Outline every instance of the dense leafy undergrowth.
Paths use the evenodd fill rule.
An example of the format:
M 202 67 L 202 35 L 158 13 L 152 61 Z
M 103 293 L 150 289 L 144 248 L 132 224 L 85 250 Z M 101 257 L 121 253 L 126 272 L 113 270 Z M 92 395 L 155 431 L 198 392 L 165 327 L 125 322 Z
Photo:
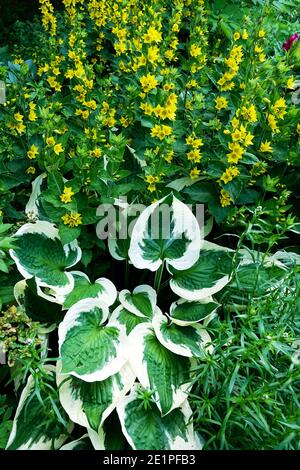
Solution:
M 300 119 L 300 56 L 299 23 L 293 1 L 149 1 L 64 0 L 57 11 L 50 0 L 40 0 L 40 16 L 5 27 L 7 45 L 0 50 L 0 123 L 0 348 L 1 369 L 0 448 L 36 450 L 199 449 L 300 449 L 300 312 L 299 191 Z

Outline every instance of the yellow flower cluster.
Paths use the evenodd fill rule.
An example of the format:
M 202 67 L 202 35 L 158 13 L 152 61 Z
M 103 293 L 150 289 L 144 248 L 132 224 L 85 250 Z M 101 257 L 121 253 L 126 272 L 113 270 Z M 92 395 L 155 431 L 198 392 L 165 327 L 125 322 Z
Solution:
M 33 143 L 27 153 L 27 155 L 29 159 L 35 159 L 39 152 L 39 148 L 35 145 Z
M 72 213 L 66 214 L 60 218 L 63 220 L 64 224 L 69 226 L 73 228 L 74 227 L 76 227 L 82 224 L 83 223 L 81 214 L 77 212 L 76 213 L 70 212 Z
M 49 32 L 51 36 L 55 36 L 56 32 L 56 18 L 54 14 L 54 9 L 52 4 L 50 0 L 39 0 L 41 15 L 42 13 L 42 23 L 45 30 Z
M 240 173 L 237 167 L 235 166 L 229 166 L 222 175 L 220 179 L 224 184 L 226 184 L 231 181 L 240 174 Z
M 151 137 L 157 138 L 161 140 L 162 140 L 166 137 L 168 137 L 172 135 L 172 129 L 170 126 L 164 125 L 160 125 L 156 124 L 151 130 Z
M 72 201 L 72 197 L 75 193 L 73 192 L 72 187 L 64 187 L 63 193 L 60 196 L 61 201 L 64 203 L 68 203 Z
M 232 79 L 238 74 L 240 64 L 243 58 L 243 53 L 242 46 L 234 45 L 230 52 L 229 57 L 225 59 L 225 63 L 229 70 L 225 72 L 221 78 L 217 82 L 220 87 L 221 91 L 226 91 L 234 89 L 235 84 Z
M 24 124 L 24 116 L 20 113 L 18 112 L 13 115 L 14 120 L 8 123 L 7 122 L 7 127 L 18 132 L 16 133 L 20 135 L 25 132 L 26 127 Z
M 146 178 L 146 182 L 149 184 L 147 188 L 151 193 L 155 191 L 156 189 L 156 188 L 155 184 L 159 182 L 160 180 L 161 179 L 157 176 L 151 175 L 147 175 Z

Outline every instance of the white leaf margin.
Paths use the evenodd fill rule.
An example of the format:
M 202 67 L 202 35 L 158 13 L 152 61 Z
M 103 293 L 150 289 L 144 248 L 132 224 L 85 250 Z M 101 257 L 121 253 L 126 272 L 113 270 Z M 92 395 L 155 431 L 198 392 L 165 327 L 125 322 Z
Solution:
M 144 389 L 150 389 L 150 381 L 147 369 L 147 363 L 143 360 L 144 352 L 144 339 L 147 335 L 151 335 L 155 334 L 152 323 L 148 322 L 149 323 L 142 323 L 136 326 L 127 337 L 126 348 L 126 357 L 135 374 Z M 186 400 L 191 384 L 191 382 L 182 385 L 176 390 L 172 389 L 172 399 L 173 403 L 171 408 L 168 411 L 169 414 L 173 409 L 177 408 Z M 154 394 L 158 408 L 161 412 L 161 407 L 159 401 L 159 396 L 156 390 Z
M 174 237 L 181 236 L 184 232 L 187 237 L 191 241 L 185 253 L 180 258 L 172 259 L 165 258 L 165 261 L 176 269 L 181 270 L 188 269 L 198 260 L 202 243 L 201 231 L 196 218 L 187 205 L 178 200 L 173 194 L 172 196 L 173 200 L 171 205 L 173 209 L 174 219 Z M 151 260 L 145 260 L 143 256 L 143 251 L 139 244 L 143 241 L 148 221 L 155 210 L 160 204 L 161 206 L 169 196 L 165 197 L 147 207 L 140 215 L 137 220 L 132 231 L 130 246 L 128 251 L 129 257 L 133 265 L 139 269 L 148 269 L 155 272 L 164 262 L 160 259 L 155 261 Z
M 167 318 L 162 313 L 158 308 L 152 320 L 152 324 L 157 338 L 161 344 L 172 352 L 178 355 L 191 358 L 196 357 L 192 350 L 190 349 L 188 345 L 180 344 L 173 343 L 172 341 L 165 338 L 161 331 L 162 324 L 167 324 L 168 322 Z M 204 327 L 197 323 L 189 327 L 195 329 L 199 338 L 199 356 L 202 349 L 211 354 L 213 351 L 212 340 L 209 334 Z M 177 326 L 177 328 L 185 328 L 185 326 Z
M 132 292 L 132 295 L 129 290 L 125 289 L 119 292 L 119 300 L 123 307 L 130 312 L 140 317 L 147 318 L 147 316 L 142 313 L 134 304 L 130 302 L 126 299 L 126 295 L 129 294 L 133 296 L 137 294 L 145 293 L 149 298 L 152 309 L 152 314 L 154 313 L 156 305 L 157 299 L 157 294 L 155 290 L 150 286 L 145 284 L 136 287 Z
M 187 427 L 186 426 L 187 436 L 187 441 L 179 436 L 172 440 L 170 435 L 169 438 L 170 450 L 202 450 L 202 446 L 200 440 L 194 431 L 192 421 L 191 419 L 192 415 L 192 411 L 189 404 L 187 400 L 186 400 L 181 403 L 180 409 L 184 416 Z M 119 403 L 117 407 L 117 411 L 121 425 L 122 431 L 126 439 L 132 448 L 136 450 L 135 444 L 132 438 L 128 432 L 125 425 L 126 419 L 126 406 L 133 401 L 137 399 L 138 396 L 139 384 L 136 384 L 132 389 L 130 394 L 126 397 Z M 163 448 L 158 450 L 164 450 Z
M 72 393 L 72 389 L 69 379 L 73 378 L 64 374 L 60 374 L 61 368 L 61 361 L 57 361 L 57 385 L 59 389 L 60 402 L 70 419 L 74 422 L 89 429 L 90 427 L 87 417 L 83 409 L 83 404 L 79 397 L 76 399 Z M 113 401 L 103 413 L 100 425 L 100 428 L 109 415 L 110 415 L 117 405 L 126 395 L 129 392 L 135 381 L 136 377 L 130 365 L 127 363 L 117 372 L 120 376 L 123 386 L 120 390 L 118 386 L 118 380 L 115 375 L 111 376 L 112 382 L 112 389 Z
M 119 342 L 117 346 L 117 350 L 116 357 L 106 364 L 102 369 L 86 374 L 81 375 L 73 371 L 62 375 L 72 375 L 84 381 L 89 382 L 101 381 L 104 380 L 120 371 L 126 362 L 126 358 L 124 350 L 125 348 L 127 336 L 126 335 L 125 326 L 118 323 L 109 322 L 106 327 L 116 327 L 119 331 Z M 68 331 L 78 325 L 77 319 L 81 313 L 90 311 L 95 308 L 101 308 L 103 313 L 103 317 L 101 321 L 102 326 L 109 316 L 109 310 L 107 305 L 103 302 L 96 298 L 88 298 L 79 301 L 72 306 L 67 312 L 63 320 L 58 327 L 58 335 L 59 353 L 61 358 L 61 349 L 66 337 Z

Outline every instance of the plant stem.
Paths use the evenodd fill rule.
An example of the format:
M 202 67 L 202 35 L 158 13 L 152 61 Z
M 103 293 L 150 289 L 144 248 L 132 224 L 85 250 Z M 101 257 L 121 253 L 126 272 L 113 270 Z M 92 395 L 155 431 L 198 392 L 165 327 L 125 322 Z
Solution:
M 157 270 L 155 274 L 154 285 L 154 289 L 158 292 L 160 287 L 162 276 L 163 271 L 164 267 L 164 262 L 162 262 L 162 264 L 158 270 Z

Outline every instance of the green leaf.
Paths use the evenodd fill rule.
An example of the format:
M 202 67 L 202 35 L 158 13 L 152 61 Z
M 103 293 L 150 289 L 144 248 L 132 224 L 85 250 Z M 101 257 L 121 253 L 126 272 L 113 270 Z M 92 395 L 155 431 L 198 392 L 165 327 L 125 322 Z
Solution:
M 104 380 L 118 372 L 122 368 L 126 361 L 123 354 L 123 350 L 125 343 L 125 328 L 115 324 L 111 323 L 106 326 L 103 325 L 108 316 L 108 308 L 106 304 L 98 299 L 86 299 L 80 301 L 73 305 L 67 313 L 63 321 L 58 327 L 60 356 L 62 360 L 62 373 L 69 373 L 85 381 L 90 382 Z
M 58 231 L 53 224 L 43 221 L 39 221 L 34 224 L 26 224 L 21 227 L 15 235 L 15 241 L 16 249 L 9 251 L 16 264 L 18 269 L 25 279 L 35 276 L 37 285 L 51 288 L 61 294 L 65 294 L 71 291 L 74 285 L 74 281 L 71 274 L 64 271 L 65 269 L 72 266 L 78 262 L 81 255 L 81 251 L 76 242 L 63 246 L 58 235 Z
M 221 290 L 229 282 L 232 265 L 233 252 L 217 245 L 205 242 L 201 251 L 200 258 L 193 266 L 186 270 L 182 271 L 178 271 L 172 267 L 167 267 L 173 276 L 170 282 L 170 287 L 176 294 L 185 299 L 190 300 L 200 300 L 210 296 Z
M 130 366 L 125 364 L 123 368 L 116 374 L 102 381 L 97 381 L 90 383 L 72 376 L 66 377 L 58 373 L 57 380 L 59 388 L 59 394 L 61 403 L 71 420 L 80 425 L 94 429 L 97 433 L 99 428 L 114 409 L 119 402 L 126 395 L 133 385 L 136 378 Z
M 178 356 L 163 346 L 156 337 L 151 324 L 143 323 L 133 329 L 128 338 L 128 342 L 126 352 L 129 362 L 142 386 L 153 391 L 155 399 L 164 416 L 174 408 L 180 406 L 187 396 L 187 391 L 190 385 L 189 381 L 190 361 L 187 357 Z
M 181 407 L 171 412 L 166 416 L 162 417 L 155 404 L 150 402 L 146 410 L 141 397 L 138 394 L 139 390 L 137 385 L 130 395 L 123 400 L 117 407 L 117 409 L 123 432 L 130 446 L 135 450 L 201 450 L 201 445 L 194 432 L 191 418 L 192 412 L 186 400 Z
M 59 236 L 63 245 L 68 244 L 80 237 L 81 229 L 80 227 L 70 227 L 66 225 L 60 223 L 59 228 Z
M 191 324 L 202 321 L 214 313 L 219 306 L 216 302 L 210 301 L 210 299 L 203 299 L 203 301 L 193 301 L 189 302 L 181 300 L 172 304 L 170 308 L 170 314 L 169 316 L 173 323 L 183 326 Z
M 211 343 L 211 338 L 205 329 L 201 326 L 197 324 L 188 326 L 179 326 L 173 323 L 169 323 L 166 317 L 157 309 L 152 322 L 157 339 L 159 340 L 161 344 L 172 352 L 179 355 L 187 357 L 194 357 L 205 358 L 209 349 L 206 345 L 207 343 Z
M 67 416 L 60 404 L 57 391 L 55 395 L 52 393 L 56 390 L 55 381 L 55 367 L 51 366 L 44 367 L 49 373 L 44 381 L 47 385 L 39 390 L 39 397 L 35 390 L 34 378 L 30 376 L 24 389 L 22 392 L 14 420 L 12 429 L 7 446 L 7 450 L 49 450 L 58 449 L 67 438 L 74 425 L 67 419 Z M 49 387 L 51 387 L 51 400 L 49 394 Z M 57 412 L 59 413 L 61 419 L 58 419 Z
M 121 305 L 116 308 L 112 314 L 111 313 L 110 321 L 115 323 L 117 324 L 124 325 L 126 329 L 126 335 L 130 335 L 129 334 L 135 327 L 141 323 L 147 322 L 149 318 L 135 315 L 134 313 L 130 312 L 123 307 L 123 305 Z
M 155 310 L 157 298 L 156 292 L 151 286 L 147 285 L 142 285 L 137 287 L 133 290 L 132 294 L 127 290 L 122 290 L 119 294 L 119 300 L 123 307 L 135 315 L 150 318 L 152 318 Z
M 78 271 L 72 271 L 71 273 L 74 279 L 75 284 L 73 290 L 66 297 L 63 304 L 63 308 L 68 309 L 73 305 L 79 301 L 84 299 L 91 298 L 97 298 L 105 303 L 109 306 L 115 302 L 117 296 L 117 292 L 115 287 L 112 282 L 105 278 L 100 278 L 95 281 L 95 283 L 91 283 L 89 279 L 85 274 Z
M 186 269 L 193 265 L 199 256 L 201 237 L 200 229 L 196 219 L 188 207 L 172 195 L 169 195 L 157 202 L 146 208 L 137 219 L 132 232 L 129 254 L 130 259 L 134 266 L 140 269 L 149 269 L 154 272 L 161 266 L 164 260 L 170 265 L 177 269 Z

